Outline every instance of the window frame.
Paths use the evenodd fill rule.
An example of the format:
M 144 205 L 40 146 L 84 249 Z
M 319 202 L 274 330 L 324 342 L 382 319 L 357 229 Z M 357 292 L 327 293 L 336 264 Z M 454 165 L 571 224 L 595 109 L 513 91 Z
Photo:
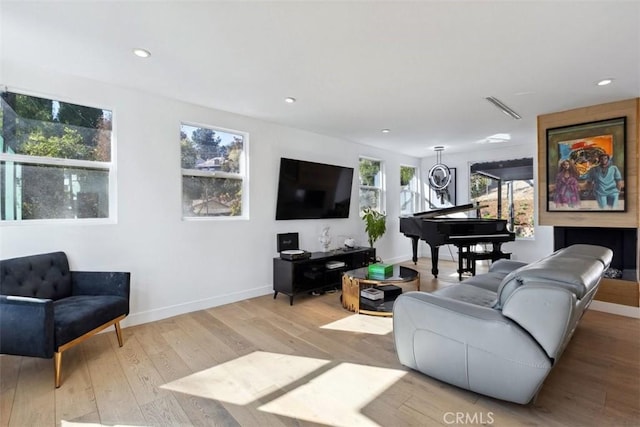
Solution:
M 27 219 L 0 219 L 0 227 L 7 226 L 45 224 L 117 224 L 117 183 L 116 168 L 117 148 L 116 113 L 114 108 L 96 105 L 79 101 L 67 97 L 24 90 L 17 90 L 5 87 L 3 91 L 25 96 L 45 99 L 51 101 L 76 105 L 110 112 L 111 118 L 110 151 L 110 162 L 101 161 L 68 159 L 52 157 L 35 156 L 0 152 L 0 161 L 13 167 L 20 165 L 50 166 L 60 168 L 76 168 L 97 171 L 107 171 L 108 181 L 108 216 L 100 218 L 49 218 Z
M 183 120 L 179 121 L 179 131 L 184 126 L 207 129 L 215 132 L 219 132 L 241 136 L 243 139 L 242 155 L 240 156 L 239 167 L 240 171 L 238 173 L 219 171 L 211 171 L 183 168 L 180 163 L 180 212 L 182 221 L 225 221 L 246 220 L 250 220 L 249 193 L 249 133 L 247 132 L 218 126 Z M 192 216 L 185 216 L 182 206 L 184 198 L 184 190 L 183 179 L 186 177 L 195 177 L 217 179 L 229 179 L 242 180 L 241 188 L 242 196 L 241 200 L 242 208 L 242 213 L 239 215 L 228 215 L 220 216 L 214 215 Z M 181 157 L 181 150 L 179 154 L 179 160 Z
M 407 215 L 416 213 L 421 211 L 422 207 L 422 200 L 420 188 L 421 188 L 420 177 L 420 168 L 417 166 L 402 164 L 401 163 L 399 167 L 400 175 L 400 204 L 399 209 L 400 215 Z M 414 170 L 414 176 L 412 179 L 415 185 L 415 189 L 410 188 L 412 187 L 411 182 L 407 191 L 402 190 L 402 168 L 410 168 Z M 411 194 L 412 208 L 411 212 L 403 211 L 402 206 L 402 194 L 408 191 Z
M 358 194 L 359 208 L 359 215 L 361 216 L 363 212 L 363 207 L 360 203 L 360 197 L 362 190 L 371 190 L 379 192 L 379 199 L 380 206 L 376 209 L 380 212 L 384 214 L 386 206 L 386 201 L 385 186 L 386 182 L 385 163 L 383 160 L 376 158 L 365 156 L 359 156 L 358 161 L 358 172 L 359 190 Z M 380 181 L 379 186 L 375 186 L 365 185 L 361 184 L 360 165 L 362 160 L 366 160 L 374 162 L 378 162 L 380 164 L 380 168 L 379 172 L 380 176 Z

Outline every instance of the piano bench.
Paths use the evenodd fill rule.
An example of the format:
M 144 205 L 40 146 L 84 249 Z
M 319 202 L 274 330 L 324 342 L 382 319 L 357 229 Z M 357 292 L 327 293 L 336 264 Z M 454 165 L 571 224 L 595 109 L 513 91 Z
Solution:
M 459 247 L 458 256 L 459 265 L 458 272 L 460 282 L 462 279 L 462 274 L 465 272 L 470 272 L 474 277 L 476 273 L 476 261 L 481 260 L 490 260 L 494 262 L 500 259 L 511 259 L 511 253 L 504 253 L 500 251 L 490 251 L 474 252 L 467 246 Z

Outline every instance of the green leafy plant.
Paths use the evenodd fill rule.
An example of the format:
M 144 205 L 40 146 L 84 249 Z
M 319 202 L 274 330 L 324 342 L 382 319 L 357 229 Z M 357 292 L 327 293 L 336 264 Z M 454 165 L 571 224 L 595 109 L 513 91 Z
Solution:
M 386 215 L 374 209 L 369 208 L 365 208 L 363 211 L 362 217 L 365 224 L 365 230 L 368 235 L 368 240 L 370 245 L 373 249 L 374 242 L 379 239 L 386 231 Z

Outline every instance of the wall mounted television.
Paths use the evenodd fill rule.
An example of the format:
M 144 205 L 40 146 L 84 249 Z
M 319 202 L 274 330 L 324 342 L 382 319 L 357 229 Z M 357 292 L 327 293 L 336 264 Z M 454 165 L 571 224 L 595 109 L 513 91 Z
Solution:
M 343 218 L 349 217 L 353 175 L 354 169 L 352 168 L 287 158 L 281 158 L 276 209 L 276 220 Z

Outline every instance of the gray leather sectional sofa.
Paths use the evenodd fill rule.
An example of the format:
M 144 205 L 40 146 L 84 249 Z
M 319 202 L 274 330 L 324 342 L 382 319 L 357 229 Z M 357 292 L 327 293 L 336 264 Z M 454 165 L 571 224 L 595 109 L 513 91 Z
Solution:
M 604 272 L 610 265 L 613 254 L 610 249 L 593 245 L 572 245 L 530 264 L 507 260 L 496 261 L 490 268 L 489 272 L 466 279 L 460 285 L 452 285 L 433 292 L 408 292 L 397 298 L 393 311 L 393 325 L 396 350 L 400 361 L 404 365 L 447 383 L 482 394 L 508 401 L 524 404 L 533 400 L 547 376 L 569 342 L 578 323 L 594 296 Z

